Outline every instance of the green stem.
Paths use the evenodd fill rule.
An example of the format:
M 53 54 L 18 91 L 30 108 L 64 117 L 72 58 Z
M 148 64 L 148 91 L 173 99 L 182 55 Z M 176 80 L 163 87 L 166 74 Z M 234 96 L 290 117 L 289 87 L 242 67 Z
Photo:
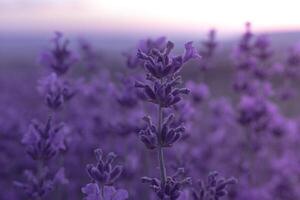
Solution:
M 163 148 L 161 142 L 162 142 L 160 136 L 161 136 L 162 124 L 163 117 L 162 108 L 160 104 L 158 111 L 158 136 L 157 134 L 159 146 L 158 148 L 158 152 L 159 164 L 160 168 L 161 182 L 163 187 L 165 186 L 167 174 L 166 176 L 166 169 L 165 165 L 164 156 Z

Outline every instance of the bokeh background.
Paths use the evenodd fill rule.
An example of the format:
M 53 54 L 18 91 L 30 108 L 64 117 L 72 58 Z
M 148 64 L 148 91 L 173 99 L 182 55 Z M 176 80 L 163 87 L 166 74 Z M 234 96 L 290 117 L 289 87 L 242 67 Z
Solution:
M 297 38 L 300 27 L 300 14 L 298 10 L 300 2 L 296 0 L 279 0 L 275 1 L 267 0 L 262 1 L 258 0 L 247 1 L 243 0 L 229 0 L 225 1 L 213 0 L 208 1 L 202 0 L 192 0 L 178 1 L 166 0 L 162 1 L 158 0 L 147 1 L 143 0 L 128 0 L 124 1 L 118 0 L 0 0 L 0 40 L 1 44 L 0 51 L 0 62 L 1 68 L 10 66 L 11 62 L 19 62 L 21 58 L 31 60 L 46 43 L 54 31 L 60 31 L 73 38 L 88 37 L 95 46 L 107 50 L 121 51 L 129 47 L 140 38 L 164 36 L 176 41 L 191 40 L 196 42 L 201 40 L 209 29 L 214 28 L 218 30 L 218 38 L 227 41 L 233 40 L 243 29 L 244 23 L 248 21 L 253 24 L 255 33 L 263 32 L 270 34 L 276 44 L 284 44 L 294 42 Z
M 131 199 L 153 200 L 155 195 L 149 188 L 140 182 L 140 177 L 147 175 L 159 178 L 155 153 L 148 151 L 138 139 L 137 132 L 146 126 L 141 119 L 146 113 L 156 119 L 157 115 L 155 108 L 141 100 L 144 96 L 134 88 L 134 80 L 144 80 L 144 71 L 140 59 L 134 67 L 127 67 L 129 57 L 135 61 L 137 49 L 152 44 L 159 46 L 155 39 L 164 36 L 175 43 L 174 53 L 183 53 L 185 42 L 192 41 L 197 50 L 204 55 L 210 44 L 215 42 L 208 39 L 208 32 L 212 29 L 216 30 L 217 49 L 208 58 L 208 67 L 201 67 L 205 64 L 205 59 L 190 62 L 182 70 L 183 80 L 192 91 L 192 95 L 184 99 L 183 103 L 175 107 L 176 122 L 171 125 L 185 123 L 187 133 L 176 147 L 167 151 L 166 155 L 168 174 L 174 173 L 178 167 L 185 167 L 189 176 L 204 179 L 210 171 L 217 170 L 226 177 L 233 176 L 237 177 L 240 183 L 229 194 L 229 199 L 240 200 L 296 200 L 300 198 L 299 186 L 300 182 L 299 135 L 300 114 L 298 85 L 300 81 L 300 21 L 300 0 L 150 0 L 0 0 L 0 186 L 0 199 L 25 199 L 22 186 L 16 189 L 13 181 L 26 181 L 23 174 L 28 169 L 39 173 L 37 163 L 26 154 L 29 144 L 24 145 L 32 119 L 37 119 L 45 123 L 51 110 L 45 100 L 51 92 L 51 87 L 57 90 L 64 102 L 63 109 L 53 112 L 55 122 L 66 122 L 64 134 L 58 149 L 59 155 L 49 162 L 50 179 L 55 176 L 58 169 L 61 184 L 44 199 L 82 199 L 84 195 L 80 189 L 90 181 L 85 169 L 86 164 L 96 162 L 92 151 L 99 146 L 108 152 L 114 151 L 119 155 L 118 160 L 124 167 L 124 172 L 114 187 L 128 190 Z M 51 57 L 57 44 L 52 43 L 59 40 L 69 39 L 66 61 L 70 61 L 70 71 L 64 76 L 51 66 Z M 245 22 L 251 22 L 251 29 L 245 30 Z M 54 41 L 55 31 L 63 32 L 63 36 L 58 35 Z M 249 178 L 250 170 L 255 180 L 254 185 Z M 190 195 L 190 190 L 185 188 L 182 194 Z M 252 140 L 244 136 L 255 135 Z M 191 200 L 183 196 L 180 200 Z M 166 45 L 165 41 L 161 40 L 162 46 Z M 141 40 L 153 37 L 154 40 Z

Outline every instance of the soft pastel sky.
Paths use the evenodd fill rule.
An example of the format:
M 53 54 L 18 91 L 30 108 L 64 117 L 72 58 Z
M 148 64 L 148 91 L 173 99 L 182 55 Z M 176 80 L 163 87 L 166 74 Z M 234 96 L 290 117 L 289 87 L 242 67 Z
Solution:
M 300 0 L 195 0 L 89 0 L 0 0 L 0 30 L 9 31 L 50 31 L 54 30 L 85 31 L 100 31 L 110 33 L 172 33 L 177 33 L 192 34 L 207 30 L 212 27 L 216 27 L 226 33 L 230 33 L 242 30 L 244 22 L 249 21 L 253 23 L 256 30 L 266 31 L 275 30 L 300 30 Z

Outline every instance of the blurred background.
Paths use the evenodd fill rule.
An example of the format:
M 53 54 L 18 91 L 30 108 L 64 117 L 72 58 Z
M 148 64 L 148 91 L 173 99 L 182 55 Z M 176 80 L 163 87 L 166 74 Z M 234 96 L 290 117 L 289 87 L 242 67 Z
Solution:
M 52 193 L 47 199 L 83 199 L 80 188 L 88 182 L 88 177 L 84 170 L 87 163 L 95 161 L 92 152 L 98 145 L 110 151 L 114 151 L 128 164 L 120 184 L 130 192 L 133 197 L 145 194 L 148 189 L 137 180 L 149 172 L 156 174 L 156 163 L 148 161 L 146 150 L 141 142 L 137 142 L 137 133 L 144 126 L 141 120 L 145 113 L 156 117 L 156 108 L 143 106 L 141 94 L 133 87 L 134 80 L 143 80 L 144 73 L 141 67 L 145 62 L 137 59 L 137 47 L 147 52 L 155 46 L 166 46 L 165 41 L 158 37 L 164 36 L 175 43 L 175 53 L 183 54 L 185 42 L 194 41 L 192 51 L 201 53 L 202 59 L 189 62 L 182 71 L 183 79 L 192 91 L 191 97 L 174 109 L 178 116 L 178 124 L 184 123 L 188 133 L 179 147 L 166 154 L 171 162 L 168 168 L 172 170 L 182 166 L 195 177 L 206 177 L 209 171 L 216 170 L 227 176 L 233 175 L 242 180 L 230 199 L 255 200 L 293 200 L 300 199 L 299 185 L 300 181 L 299 137 L 300 123 L 299 91 L 300 77 L 300 0 L 183 0 L 4 0 L 0 1 L 0 167 L 0 199 L 22 199 L 12 183 L 16 180 L 22 181 L 24 169 L 36 169 L 36 164 L 25 155 L 25 146 L 20 142 L 26 137 L 30 120 L 34 118 L 46 121 L 49 111 L 43 102 L 49 103 L 49 93 L 57 101 L 69 101 L 64 108 L 55 113 L 55 120 L 67 122 L 66 135 L 67 150 L 49 165 L 55 173 L 58 167 L 65 166 L 71 184 Z M 248 174 L 253 171 L 259 182 L 258 187 L 252 184 Z M 252 130 L 255 135 L 255 140 L 244 137 L 250 135 Z M 66 76 L 62 76 L 69 67 L 73 70 Z M 70 41 L 70 46 L 64 46 L 65 39 Z M 245 22 L 251 22 L 251 27 L 245 28 Z M 57 34 L 54 41 L 55 31 L 62 32 L 64 36 Z M 251 169 L 253 163 L 259 163 L 257 168 Z M 216 29 L 216 39 L 213 31 L 208 34 L 211 29 Z M 248 112 L 251 119 L 248 123 Z M 252 156 L 257 155 L 254 162 Z M 63 198 L 56 198 L 57 194 Z M 265 194 L 271 197 L 265 198 Z
M 180 42 L 191 40 L 199 42 L 210 28 L 215 28 L 218 32 L 218 39 L 229 42 L 234 41 L 236 36 L 242 33 L 244 29 L 243 24 L 248 21 L 252 23 L 254 32 L 258 33 L 262 32 L 270 35 L 274 45 L 290 44 L 299 39 L 300 21 L 300 12 L 298 11 L 300 4 L 299 0 L 279 0 L 275 1 L 267 0 L 254 0 L 250 1 L 240 0 L 228 0 L 224 1 L 214 0 L 187 0 L 183 1 L 161 0 L 146 1 L 142 0 L 87 0 L 0 0 L 0 67 L 14 66 L 21 60 L 33 60 L 41 49 L 47 44 L 55 31 L 62 31 L 69 37 L 76 39 L 80 37 L 86 37 L 95 46 L 108 51 L 116 51 L 120 52 L 127 49 L 140 39 L 148 37 L 166 36 L 171 39 Z

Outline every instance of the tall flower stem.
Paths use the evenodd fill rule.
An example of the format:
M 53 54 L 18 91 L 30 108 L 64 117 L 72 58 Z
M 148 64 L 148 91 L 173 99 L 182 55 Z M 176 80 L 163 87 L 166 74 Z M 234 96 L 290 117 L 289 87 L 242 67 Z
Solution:
M 39 180 L 37 181 L 42 181 L 43 177 L 41 176 L 43 176 L 44 162 L 42 160 L 38 160 L 37 165 L 37 176 Z M 37 200 L 41 200 L 44 199 L 40 196 L 39 196 L 35 199 Z
M 250 185 L 251 186 L 252 186 L 254 181 L 253 178 L 254 159 L 253 141 L 252 136 L 253 133 L 250 127 L 249 126 L 246 130 L 246 155 L 248 159 L 248 181 Z
M 163 110 L 161 104 L 158 109 L 158 139 L 159 143 L 158 152 L 159 163 L 161 179 L 162 186 L 164 186 L 166 182 L 166 169 L 165 165 L 164 156 L 163 148 L 161 143 L 161 139 L 160 137 L 162 128 L 163 114 Z

